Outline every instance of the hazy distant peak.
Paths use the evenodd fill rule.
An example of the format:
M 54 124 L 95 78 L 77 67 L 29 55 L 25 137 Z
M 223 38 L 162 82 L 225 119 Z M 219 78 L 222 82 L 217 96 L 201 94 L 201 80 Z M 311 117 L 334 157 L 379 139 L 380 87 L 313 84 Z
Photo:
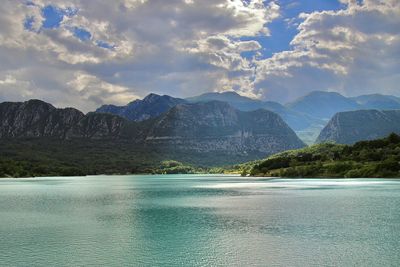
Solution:
M 143 97 L 143 101 L 151 101 L 157 99 L 161 97 L 160 95 L 153 93 L 148 94 L 144 99 Z
M 346 98 L 346 97 L 337 92 L 323 91 L 313 91 L 294 101 L 295 102 L 301 99 L 314 98 L 328 98 L 332 97 L 339 98 Z
M 234 91 L 226 91 L 224 92 L 211 92 L 202 94 L 198 96 L 191 97 L 186 99 L 187 100 L 191 102 L 195 102 L 206 101 L 216 100 L 228 102 L 259 102 L 261 101 L 244 96 L 243 96 Z
M 352 99 L 346 97 L 336 92 L 314 91 L 286 105 L 290 109 L 324 119 L 328 119 L 332 117 L 335 113 L 342 111 L 348 111 L 358 109 L 359 105 Z
M 371 94 L 367 95 L 363 95 L 356 97 L 351 98 L 355 101 L 365 109 L 378 109 L 385 110 L 396 109 L 400 109 L 400 98 L 393 96 L 389 95 L 377 94 Z

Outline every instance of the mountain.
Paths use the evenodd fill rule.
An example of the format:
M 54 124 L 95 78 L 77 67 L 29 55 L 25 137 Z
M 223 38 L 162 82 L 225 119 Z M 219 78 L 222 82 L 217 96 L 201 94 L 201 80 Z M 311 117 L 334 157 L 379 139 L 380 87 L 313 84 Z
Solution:
M 146 139 L 148 143 L 168 145 L 175 148 L 185 149 L 189 149 L 200 152 L 221 151 L 225 151 L 228 153 L 247 153 L 254 152 L 258 153 L 269 154 L 288 149 L 303 147 L 303 143 L 282 119 L 276 114 L 270 111 L 261 109 L 247 112 L 237 110 L 225 102 L 214 101 L 189 104 L 181 104 L 171 109 L 156 120 L 149 132 Z
M 38 100 L 30 100 L 25 102 L 8 102 L 0 103 L 0 138 L 34 138 L 45 137 L 61 139 L 79 138 L 96 139 L 113 139 L 126 137 L 128 135 L 134 139 L 139 127 L 123 118 L 116 115 L 99 113 L 89 113 L 85 115 L 79 110 L 72 108 L 58 109 L 48 103 Z
M 128 120 L 133 121 L 141 121 L 152 118 L 156 117 L 170 109 L 178 104 L 185 103 L 186 101 L 182 99 L 169 96 L 165 95 L 161 96 L 156 94 L 150 94 L 142 100 L 136 100 L 132 102 L 125 106 L 105 105 L 102 106 L 95 111 L 98 113 L 108 113 L 120 116 Z
M 190 104 L 179 104 L 157 117 L 139 122 L 134 122 L 113 114 L 91 112 L 85 115 L 74 108 L 59 109 L 40 100 L 31 100 L 26 102 L 13 103 L 9 102 L 0 103 L 0 146 L 7 147 L 7 155 L 0 154 L 0 161 L 14 154 L 18 161 L 22 159 L 29 162 L 39 155 L 46 158 L 46 166 L 57 153 L 62 170 L 72 160 L 79 170 L 86 170 L 80 161 L 93 165 L 92 171 L 106 171 L 105 166 L 112 165 L 112 170 L 118 170 L 123 164 L 125 172 L 128 168 L 143 168 L 143 162 L 151 166 L 157 166 L 163 160 L 177 160 L 195 165 L 202 164 L 210 166 L 236 163 L 261 157 L 280 151 L 304 146 L 297 136 L 277 114 L 266 110 L 259 110 L 247 112 L 240 111 L 223 102 L 214 101 Z M 113 159 L 119 159 L 118 163 Z
M 229 103 L 232 106 L 240 110 L 245 111 L 249 111 L 258 109 L 263 108 L 264 104 L 262 101 L 243 96 L 242 96 L 237 93 L 233 91 L 228 91 L 226 92 L 220 92 L 222 93 L 216 92 L 207 93 L 194 97 L 186 98 L 186 100 L 192 103 L 202 102 L 215 101 L 220 101 Z M 275 103 L 279 105 L 281 104 Z
M 364 109 L 374 109 L 385 110 L 400 109 L 400 98 L 393 96 L 389 95 L 375 94 L 372 94 L 368 95 L 364 95 L 356 97 L 350 98 L 353 100 L 357 102 Z
M 360 109 L 361 107 L 355 100 L 345 97 L 338 93 L 334 92 L 329 92 L 315 91 L 286 105 L 286 107 L 292 110 L 310 115 L 311 116 L 321 119 L 329 120 L 332 116 L 338 112 L 349 111 Z
M 284 121 L 294 130 L 297 131 L 304 130 L 310 127 L 316 125 L 320 125 L 324 123 L 322 121 L 309 115 L 300 113 L 289 109 L 279 103 L 271 101 L 263 101 L 250 98 L 246 97 L 240 95 L 235 92 L 224 92 L 220 93 L 214 92 L 216 93 L 206 93 L 199 96 L 188 98 L 186 100 L 192 103 L 201 102 L 213 101 L 213 100 L 226 102 L 237 109 L 244 111 L 251 111 L 259 109 L 265 109 L 276 113 L 281 116 Z
M 343 144 L 351 144 L 363 140 L 368 140 L 385 137 L 391 133 L 400 133 L 400 110 L 388 110 L 384 111 L 374 110 L 357 110 L 359 111 L 342 112 L 338 113 L 331 119 L 327 125 L 321 132 L 317 140 L 318 143 L 331 141 Z
M 68 131 L 79 121 L 84 117 L 84 114 L 78 110 L 71 108 L 57 109 L 52 105 L 39 100 L 32 100 L 25 102 L 5 102 L 0 104 L 0 138 L 31 137 L 50 137 L 65 138 Z

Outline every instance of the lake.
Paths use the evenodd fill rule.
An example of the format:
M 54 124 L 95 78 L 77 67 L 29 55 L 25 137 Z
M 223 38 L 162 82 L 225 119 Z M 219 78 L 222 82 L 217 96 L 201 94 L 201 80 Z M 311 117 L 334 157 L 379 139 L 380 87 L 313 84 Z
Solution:
M 163 176 L 103 176 L 20 179 L 0 179 L 0 266 L 231 266 L 400 266 L 400 180 L 378 179 L 353 179 L 349 180 L 245 178 L 236 176 L 194 175 L 167 175 Z

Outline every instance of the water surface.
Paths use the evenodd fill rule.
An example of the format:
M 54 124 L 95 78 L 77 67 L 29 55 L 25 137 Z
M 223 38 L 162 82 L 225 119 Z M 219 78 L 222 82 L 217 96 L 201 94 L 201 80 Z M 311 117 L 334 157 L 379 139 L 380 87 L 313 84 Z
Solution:
M 320 179 L 298 180 L 258 178 L 243 178 L 235 176 L 191 175 L 170 175 L 166 176 L 103 176 L 64 178 L 0 179 L 0 266 L 239 266 L 400 266 L 400 181 L 371 179 L 344 180 Z

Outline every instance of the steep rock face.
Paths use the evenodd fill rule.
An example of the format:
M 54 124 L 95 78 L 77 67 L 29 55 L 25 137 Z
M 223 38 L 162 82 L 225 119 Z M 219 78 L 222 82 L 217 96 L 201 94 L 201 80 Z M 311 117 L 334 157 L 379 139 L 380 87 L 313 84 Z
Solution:
M 49 104 L 39 100 L 30 100 L 22 103 L 18 103 L 5 102 L 0 104 L 0 138 L 21 138 L 48 137 L 61 139 L 70 138 L 106 139 L 129 138 L 135 137 L 135 125 L 116 115 L 90 113 L 86 115 L 76 109 L 72 108 L 58 109 Z
M 317 140 L 318 143 L 331 141 L 343 144 L 352 144 L 358 141 L 375 139 L 384 137 L 393 132 L 400 133 L 400 110 L 389 110 L 385 111 L 373 110 L 357 110 L 359 111 L 343 112 L 337 113 L 330 121 L 326 127 L 322 130 Z
M 39 100 L 30 100 L 23 103 L 19 102 L 16 103 L 6 102 L 0 104 L 0 137 L 7 137 L 11 138 L 16 137 L 33 137 L 52 136 L 62 138 L 65 136 L 66 131 L 79 121 L 84 115 L 80 111 L 71 108 L 63 109 L 57 109 L 49 104 Z
M 121 117 L 110 114 L 105 114 L 89 113 L 85 116 L 69 130 L 66 136 L 68 138 L 77 138 L 100 139 L 118 139 L 123 137 L 124 131 L 128 126 L 129 123 Z
M 167 111 L 178 104 L 185 103 L 186 101 L 182 99 L 169 96 L 165 95 L 161 96 L 156 94 L 150 94 L 142 100 L 136 100 L 132 102 L 125 106 L 104 105 L 96 110 L 97 113 L 108 113 L 118 115 L 131 121 L 141 121 L 156 117 L 163 113 Z
M 66 108 L 64 109 L 59 109 L 53 110 L 45 120 L 43 124 L 43 136 L 50 136 L 62 138 L 65 138 L 68 131 L 81 120 L 85 116 L 82 112 L 76 109 L 72 108 Z
M 178 105 L 159 118 L 154 124 L 149 131 L 146 138 L 146 143 L 150 144 L 167 145 L 179 149 L 188 149 L 200 152 L 223 151 L 230 153 L 248 153 L 254 151 L 269 154 L 288 149 L 298 148 L 304 146 L 302 142 L 296 135 L 278 115 L 272 112 L 265 110 L 259 110 L 248 112 L 244 112 L 236 110 L 227 103 L 215 101 L 202 103 Z

